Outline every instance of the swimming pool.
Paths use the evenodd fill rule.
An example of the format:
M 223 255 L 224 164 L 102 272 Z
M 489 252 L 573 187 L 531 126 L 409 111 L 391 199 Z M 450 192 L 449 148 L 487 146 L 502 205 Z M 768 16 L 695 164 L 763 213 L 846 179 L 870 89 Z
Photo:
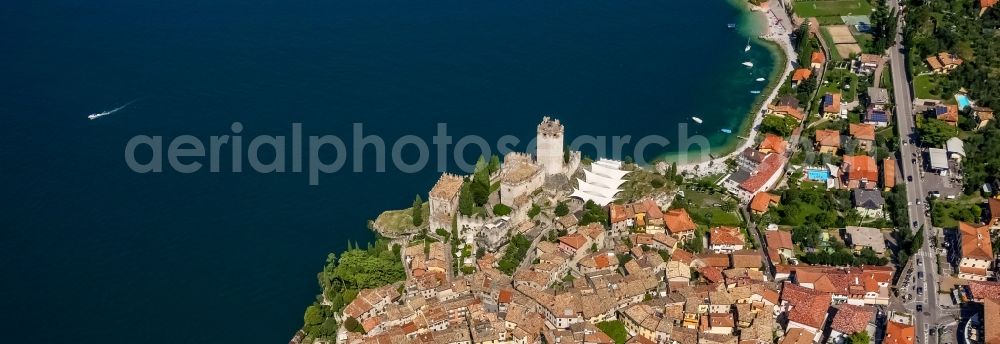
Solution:
M 816 181 L 826 181 L 829 177 L 829 171 L 824 169 L 807 169 L 807 175 L 809 180 Z
M 959 106 L 959 110 L 963 110 L 967 108 L 970 107 L 971 104 L 967 96 L 963 94 L 957 94 L 956 93 L 955 98 Z

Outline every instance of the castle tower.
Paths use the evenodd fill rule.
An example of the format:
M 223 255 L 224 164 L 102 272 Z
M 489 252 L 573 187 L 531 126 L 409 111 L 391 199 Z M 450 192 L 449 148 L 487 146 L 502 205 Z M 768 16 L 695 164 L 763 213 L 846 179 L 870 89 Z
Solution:
M 542 165 L 546 175 L 550 175 L 562 173 L 564 161 L 563 159 L 564 141 L 564 128 L 558 119 L 552 119 L 546 115 L 537 127 L 536 148 L 537 163 Z

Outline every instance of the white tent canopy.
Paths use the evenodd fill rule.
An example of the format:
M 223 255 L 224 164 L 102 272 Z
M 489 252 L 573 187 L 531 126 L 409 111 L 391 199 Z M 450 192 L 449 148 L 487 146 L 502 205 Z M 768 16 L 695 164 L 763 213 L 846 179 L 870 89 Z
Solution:
M 621 162 L 612 160 L 602 159 L 592 163 L 589 170 L 584 170 L 585 179 L 578 179 L 578 186 L 570 196 L 578 198 L 584 201 L 592 201 L 598 205 L 605 206 L 614 201 L 615 195 L 621 191 L 619 187 L 625 182 L 622 178 L 630 172 L 621 170 Z

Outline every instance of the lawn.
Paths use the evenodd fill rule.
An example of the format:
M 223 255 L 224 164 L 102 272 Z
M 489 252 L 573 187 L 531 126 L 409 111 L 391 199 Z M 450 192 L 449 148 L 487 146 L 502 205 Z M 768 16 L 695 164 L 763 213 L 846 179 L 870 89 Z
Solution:
M 385 211 L 378 216 L 374 223 L 374 227 L 380 230 L 382 234 L 392 236 L 416 233 L 419 228 L 413 226 L 412 211 L 409 207 L 406 209 Z M 423 202 L 422 213 L 423 222 L 420 227 L 426 227 L 429 217 L 429 202 Z
M 826 210 L 822 209 L 815 205 L 805 203 L 801 203 L 795 213 L 789 213 L 789 217 L 781 224 L 796 226 L 800 226 L 806 223 L 806 219 L 810 216 L 817 213 L 826 212 Z
M 913 79 L 913 85 L 916 98 L 925 99 L 935 99 L 940 98 L 931 93 L 932 88 L 933 89 L 937 87 L 933 79 L 933 75 L 919 75 Z
M 819 91 L 820 95 L 830 92 L 831 93 L 842 92 L 842 102 L 850 102 L 855 100 L 858 86 L 858 76 L 846 70 L 832 69 L 827 71 L 825 79 L 830 82 L 822 86 Z M 846 85 L 844 84 L 850 85 L 850 88 L 844 89 L 842 85 Z
M 738 209 L 738 203 L 719 188 L 705 189 L 686 187 L 684 190 L 685 196 L 682 205 L 689 213 L 695 222 L 701 224 L 711 227 L 714 226 L 739 226 L 743 225 L 743 220 L 736 212 Z
M 972 222 L 977 222 L 980 218 L 982 210 L 977 201 L 964 198 L 960 200 L 944 200 L 940 199 L 932 201 L 932 209 L 931 213 L 933 226 L 947 228 L 953 228 L 957 227 L 959 221 Z
M 616 344 L 621 344 L 626 342 L 629 337 L 627 332 L 622 322 L 618 320 L 602 322 L 595 324 L 598 328 L 614 340 Z
M 841 25 L 845 23 L 841 17 L 841 16 L 827 16 L 823 17 L 818 17 L 816 18 L 820 25 Z
M 804 18 L 811 17 L 819 17 L 838 16 L 854 14 L 870 14 L 872 10 L 871 4 L 866 0 L 798 0 L 794 2 L 794 10 L 797 15 Z

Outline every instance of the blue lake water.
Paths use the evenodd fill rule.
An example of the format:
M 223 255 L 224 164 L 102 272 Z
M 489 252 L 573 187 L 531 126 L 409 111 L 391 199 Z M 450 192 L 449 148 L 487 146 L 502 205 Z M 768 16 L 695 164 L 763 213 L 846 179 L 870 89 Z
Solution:
M 219 1 L 29 1 L 8 3 L 0 15 L 0 74 L 5 85 L 0 92 L 1 144 L 0 269 L 4 277 L 0 321 L 7 342 L 36 341 L 183 343 L 272 343 L 287 340 L 302 322 L 302 311 L 319 290 L 315 278 L 328 252 L 344 249 L 348 240 L 367 242 L 372 236 L 364 224 L 382 209 L 407 207 L 416 193 L 425 195 L 439 172 L 429 168 L 416 173 L 372 172 L 375 163 L 365 159 L 363 173 L 342 172 L 321 177 L 319 186 L 309 186 L 305 173 L 134 173 L 123 159 L 126 142 L 137 135 L 209 137 L 230 134 L 232 122 L 241 122 L 246 140 L 258 134 L 290 135 L 292 123 L 302 123 L 304 134 L 351 136 L 353 122 L 363 123 L 365 134 L 378 134 L 390 142 L 405 135 L 434 136 L 437 123 L 447 123 L 451 135 L 479 134 L 491 142 L 507 133 L 529 140 L 541 115 L 552 114 L 566 122 L 567 135 L 662 135 L 674 141 L 677 124 L 696 114 L 706 122 L 694 128 L 719 146 L 732 138 L 718 129 L 739 127 L 756 96 L 747 92 L 763 87 L 753 79 L 771 74 L 775 58 L 759 44 L 745 54 L 746 35 L 725 25 L 744 22 L 740 11 L 723 1 L 601 1 L 579 2 L 517 1 Z M 107 110 L 136 99 L 129 107 L 93 122 L 86 115 Z M 739 64 L 748 59 L 756 64 L 752 70 Z M 222 171 L 232 170 L 224 156 Z

